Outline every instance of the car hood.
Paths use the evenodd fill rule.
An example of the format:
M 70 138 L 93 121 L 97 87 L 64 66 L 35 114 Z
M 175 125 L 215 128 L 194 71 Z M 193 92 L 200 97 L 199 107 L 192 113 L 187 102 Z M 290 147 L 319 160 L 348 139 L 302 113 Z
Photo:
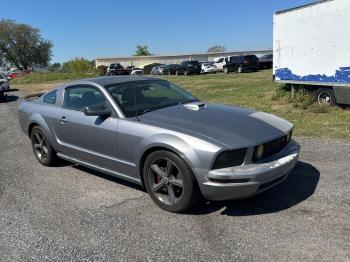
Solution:
M 140 116 L 139 120 L 143 122 L 147 122 L 152 125 L 173 130 L 203 138 L 206 137 L 210 140 L 214 140 L 230 148 L 236 148 L 252 146 L 283 136 L 292 129 L 293 125 L 291 123 L 276 116 L 248 109 L 238 107 L 223 105 L 203 103 L 200 102 L 174 106 L 150 112 Z

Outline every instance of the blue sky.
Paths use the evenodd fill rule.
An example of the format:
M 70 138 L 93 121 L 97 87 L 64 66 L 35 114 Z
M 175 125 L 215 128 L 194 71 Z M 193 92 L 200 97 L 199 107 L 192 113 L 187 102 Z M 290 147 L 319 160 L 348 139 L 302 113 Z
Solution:
M 50 1 L 39 0 L 35 1 L 21 0 L 16 0 L 14 5 L 8 8 L 0 8 L 0 18 L 8 18 L 31 25 L 40 29 L 44 38 L 52 40 L 54 44 L 52 62 L 63 62 L 76 57 L 84 57 L 88 59 L 104 56 L 129 56 L 133 54 L 138 44 L 147 44 L 151 52 L 155 54 L 170 54 L 206 51 L 212 45 L 223 45 L 229 50 L 263 49 L 272 47 L 272 14 L 276 11 L 312 2 L 313 0 L 223 0 L 216 1 L 200 0 L 151 1 L 125 0 L 119 1 L 105 0 L 95 1 L 69 0 Z

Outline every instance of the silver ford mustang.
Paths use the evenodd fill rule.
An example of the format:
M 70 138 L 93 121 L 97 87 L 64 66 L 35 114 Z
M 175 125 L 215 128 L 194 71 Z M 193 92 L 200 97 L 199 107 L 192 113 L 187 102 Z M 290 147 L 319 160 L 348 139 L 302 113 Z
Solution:
M 156 204 L 166 210 L 173 212 L 181 212 L 191 207 L 201 195 L 210 200 L 224 200 L 248 197 L 268 189 L 285 180 L 298 161 L 300 146 L 291 138 L 293 125 L 279 117 L 243 108 L 202 102 L 192 95 L 179 87 L 165 80 L 147 77 L 117 76 L 115 77 L 101 77 L 72 82 L 57 87 L 47 93 L 28 96 L 19 106 L 19 120 L 22 130 L 30 137 L 33 150 L 37 159 L 41 164 L 49 166 L 54 164 L 58 157 L 144 186 Z

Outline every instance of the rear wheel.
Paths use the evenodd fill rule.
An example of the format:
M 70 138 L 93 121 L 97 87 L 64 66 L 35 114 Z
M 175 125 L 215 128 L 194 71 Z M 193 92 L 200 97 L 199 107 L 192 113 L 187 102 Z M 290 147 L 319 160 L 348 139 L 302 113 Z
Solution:
M 323 105 L 334 105 L 336 104 L 336 100 L 333 89 L 327 88 L 319 88 L 316 92 L 316 98 L 318 102 L 318 104 Z
M 152 199 L 158 206 L 167 211 L 174 212 L 182 212 L 187 210 L 195 204 L 200 197 L 194 177 L 184 161 L 174 153 L 166 151 L 156 151 L 149 155 L 146 160 L 143 173 L 145 186 Z
M 39 162 L 40 163 L 45 166 L 50 166 L 54 165 L 57 161 L 57 156 L 49 141 L 45 132 L 41 127 L 37 126 L 36 126 L 32 129 L 31 134 L 31 138 L 32 148 L 34 153 L 36 157 Z

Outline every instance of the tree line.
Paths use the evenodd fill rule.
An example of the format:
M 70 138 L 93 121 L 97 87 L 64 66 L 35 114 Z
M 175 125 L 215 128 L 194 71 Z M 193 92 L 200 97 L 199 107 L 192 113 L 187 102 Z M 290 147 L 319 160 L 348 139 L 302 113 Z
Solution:
M 62 64 L 58 63 L 50 64 L 53 55 L 52 50 L 53 45 L 52 41 L 43 38 L 39 29 L 23 23 L 17 23 L 13 20 L 9 19 L 2 19 L 0 22 L 0 59 L 5 59 L 18 68 L 27 70 L 34 65 L 42 66 L 51 68 L 52 70 L 69 71 L 73 72 L 78 71 L 87 71 L 95 67 L 94 61 L 90 61 L 83 58 L 76 58 Z M 134 56 L 149 56 L 153 54 L 149 50 L 147 45 L 137 45 Z M 225 46 L 216 45 L 209 48 L 206 52 L 219 52 L 226 51 Z

